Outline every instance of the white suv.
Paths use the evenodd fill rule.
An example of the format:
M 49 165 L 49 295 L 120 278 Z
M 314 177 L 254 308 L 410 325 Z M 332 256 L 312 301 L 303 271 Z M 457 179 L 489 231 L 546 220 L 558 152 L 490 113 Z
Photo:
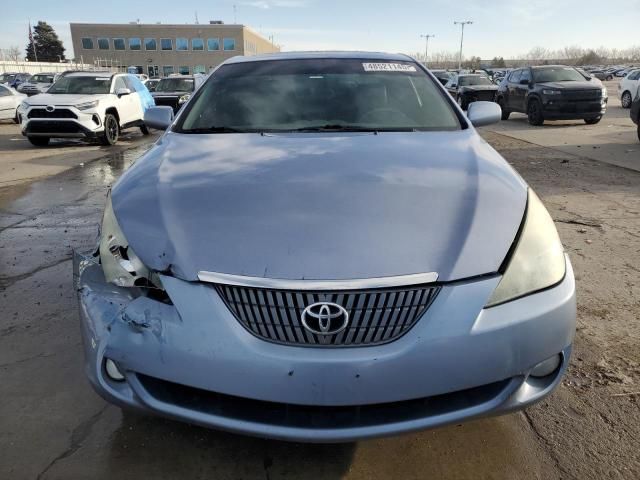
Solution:
M 630 108 L 634 97 L 635 92 L 637 91 L 640 84 L 640 69 L 636 69 L 629 72 L 626 77 L 623 78 L 618 85 L 618 90 L 621 102 L 622 108 Z
M 51 138 L 69 137 L 97 139 L 106 145 L 116 144 L 121 129 L 139 126 L 143 134 L 149 134 L 143 120 L 145 110 L 154 104 L 153 98 L 135 75 L 127 74 L 113 74 L 109 72 L 73 72 L 60 77 L 49 89 L 47 93 L 35 95 L 24 100 L 18 110 L 23 133 L 34 146 L 46 146 Z

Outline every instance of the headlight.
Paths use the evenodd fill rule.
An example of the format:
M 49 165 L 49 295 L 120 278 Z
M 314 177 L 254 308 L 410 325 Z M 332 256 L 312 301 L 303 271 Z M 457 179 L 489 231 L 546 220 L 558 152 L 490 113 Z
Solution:
M 190 97 L 190 94 L 185 94 L 180 97 L 178 101 L 179 104 L 182 104 L 188 101 Z
M 509 301 L 554 285 L 561 281 L 565 274 L 565 264 L 564 251 L 553 220 L 536 194 L 529 188 L 526 217 L 517 244 L 504 274 L 485 307 L 489 307 Z
M 22 101 L 18 109 L 25 110 L 29 108 L 30 108 L 30 103 L 29 105 L 26 101 Z
M 129 245 L 117 222 L 113 209 L 110 194 L 104 210 L 99 248 L 100 259 L 104 274 L 107 281 L 121 287 L 127 287 L 138 286 L 142 287 L 154 285 L 160 287 L 159 278 L 144 265 Z
M 86 110 L 95 108 L 98 106 L 99 102 L 98 100 L 94 100 L 96 101 L 87 102 L 75 105 L 75 107 L 79 110 Z
M 544 89 L 543 88 L 542 93 L 545 95 L 557 95 L 561 94 L 561 92 L 560 90 Z

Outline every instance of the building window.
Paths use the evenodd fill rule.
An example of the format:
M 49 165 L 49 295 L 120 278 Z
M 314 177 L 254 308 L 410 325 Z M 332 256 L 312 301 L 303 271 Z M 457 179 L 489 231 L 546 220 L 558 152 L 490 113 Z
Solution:
M 153 51 L 157 50 L 156 39 L 154 38 L 145 38 L 144 40 L 145 50 L 153 50 Z
M 184 38 L 176 38 L 176 50 L 180 51 L 184 51 L 188 50 L 188 39 Z
M 147 68 L 148 76 L 153 78 L 154 77 L 158 77 L 159 72 L 158 71 L 158 66 L 156 65 L 148 65 Z
M 178 73 L 182 75 L 189 75 L 189 66 L 179 66 L 178 69 Z
M 209 51 L 216 51 L 220 50 L 220 42 L 219 38 L 209 38 L 207 41 L 207 47 Z
M 109 39 L 107 38 L 98 38 L 97 43 L 98 41 L 98 48 L 101 50 L 109 50 Z
M 132 50 L 141 50 L 141 42 L 140 38 L 130 38 L 129 41 L 129 49 Z
M 192 50 L 196 51 L 200 51 L 204 50 L 204 42 L 202 38 L 193 38 L 192 41 Z
M 223 47 L 225 51 L 231 51 L 235 50 L 235 39 L 231 38 L 224 38 L 223 41 Z
M 114 49 L 117 50 L 125 50 L 125 42 L 123 38 L 114 38 L 113 41 Z
M 166 65 L 162 67 L 163 76 L 168 76 L 174 73 L 174 67 L 172 66 L 166 66 Z
M 193 72 L 194 74 L 199 73 L 203 74 L 206 73 L 206 69 L 205 65 L 196 65 L 195 67 L 194 65 Z
M 83 49 L 92 49 L 94 48 L 93 43 L 93 39 L 91 38 L 86 38 L 86 37 L 81 39 Z
M 173 49 L 172 40 L 173 39 L 167 38 L 161 38 L 161 50 L 171 50 Z

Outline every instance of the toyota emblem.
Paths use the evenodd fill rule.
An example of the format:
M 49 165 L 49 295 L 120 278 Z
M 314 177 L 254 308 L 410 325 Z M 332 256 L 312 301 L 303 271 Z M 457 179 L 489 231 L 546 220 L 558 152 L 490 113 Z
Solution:
M 348 326 L 349 314 L 345 308 L 337 304 L 329 302 L 319 302 L 307 306 L 303 311 L 301 319 L 303 326 L 311 332 L 320 335 L 331 335 L 339 333 Z
M 46 111 L 49 112 L 53 112 L 55 110 L 55 106 L 51 105 L 47 105 L 45 108 Z

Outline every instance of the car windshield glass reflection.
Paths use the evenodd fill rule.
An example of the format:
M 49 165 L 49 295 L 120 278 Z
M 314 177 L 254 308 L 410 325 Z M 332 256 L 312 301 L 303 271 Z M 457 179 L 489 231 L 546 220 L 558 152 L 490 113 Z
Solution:
M 51 86 L 47 93 L 52 94 L 106 94 L 110 92 L 111 78 L 109 77 L 95 77 L 84 76 L 80 77 L 63 77 Z
M 535 81 L 540 83 L 549 82 L 582 81 L 586 78 L 575 69 L 570 67 L 552 67 L 554 68 L 534 69 L 534 77 Z
M 494 85 L 487 77 L 481 76 L 461 76 L 459 80 L 459 86 L 465 86 L 486 85 Z
M 33 83 L 53 83 L 53 76 L 51 75 L 35 75 L 29 80 Z
M 200 90 L 196 98 L 192 101 L 175 131 L 189 133 L 225 132 L 231 129 L 237 131 L 328 131 L 395 130 L 399 131 L 460 129 L 460 125 L 450 105 L 432 79 L 412 62 L 383 62 L 373 63 L 362 60 L 340 59 L 247 62 L 222 66 Z
M 172 78 L 168 78 L 166 79 L 162 79 L 157 85 L 155 91 L 160 92 L 164 91 L 167 92 L 192 92 L 194 88 L 194 79 Z

